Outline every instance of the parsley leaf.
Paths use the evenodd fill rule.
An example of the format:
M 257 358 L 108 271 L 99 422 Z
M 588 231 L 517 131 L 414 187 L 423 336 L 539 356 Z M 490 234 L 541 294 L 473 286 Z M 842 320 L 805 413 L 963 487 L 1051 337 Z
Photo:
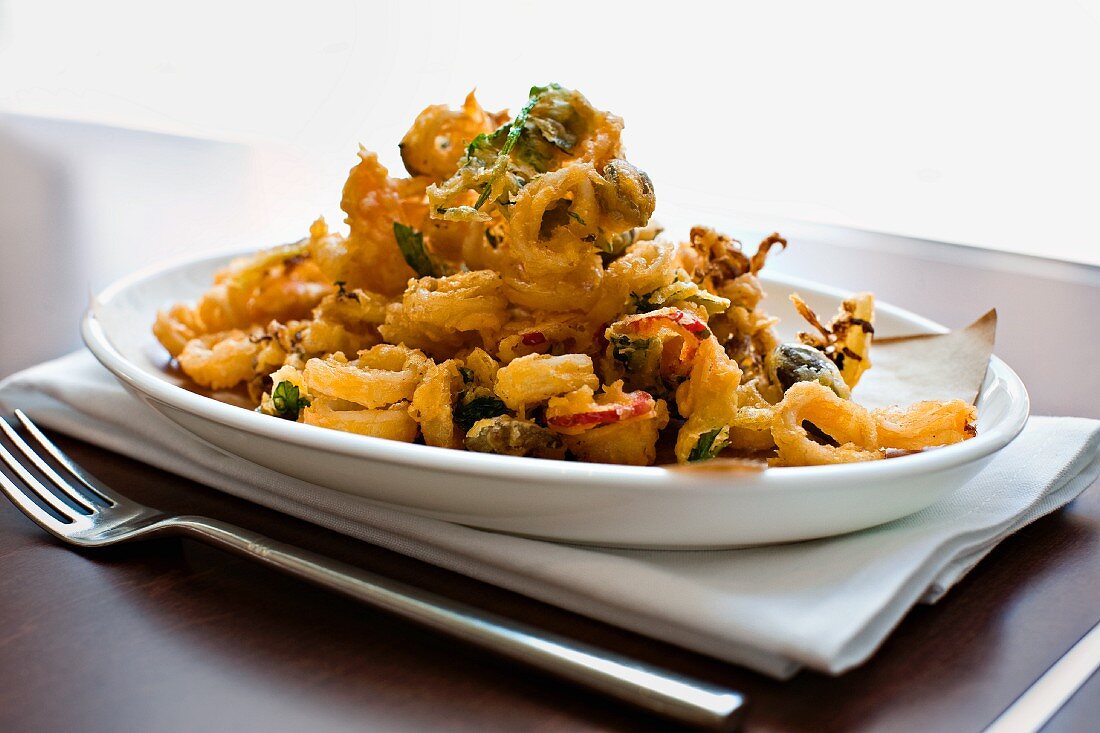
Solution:
M 623 364 L 627 370 L 636 371 L 645 366 L 649 350 L 655 344 L 655 339 L 633 339 L 625 335 L 612 335 L 609 340 L 611 345 L 611 356 L 617 361 Z
M 552 89 L 556 90 L 562 88 L 556 84 L 550 84 L 544 87 L 533 86 L 529 93 L 529 99 L 508 128 L 508 134 L 500 151 L 497 163 L 489 180 L 483 189 L 473 207 L 477 211 L 487 200 L 497 179 L 503 171 L 507 161 L 521 134 L 532 110 L 544 93 Z M 473 141 L 468 149 L 468 154 L 475 149 Z
M 485 203 L 489 196 L 492 189 L 492 185 L 497 177 L 495 173 L 483 186 L 478 198 L 473 207 L 475 210 L 479 209 Z
M 271 398 L 272 405 L 276 416 L 290 420 L 298 420 L 300 411 L 311 404 L 309 399 L 301 395 L 298 387 L 288 381 L 281 381 L 274 389 Z
M 549 158 L 545 155 L 529 140 L 527 136 L 522 136 L 515 149 L 515 156 L 522 162 L 528 165 L 537 173 L 544 173 L 548 170 L 550 162 Z
M 471 140 L 466 146 L 463 164 L 466 164 L 478 157 L 478 154 L 483 152 L 491 154 L 494 153 L 494 146 L 503 144 L 502 140 L 506 137 L 510 127 L 510 123 L 505 123 L 492 132 L 486 133 L 480 133 Z
M 417 273 L 418 277 L 431 276 L 437 277 L 442 275 L 441 270 L 431 258 L 426 250 L 423 239 L 423 234 L 411 227 L 398 222 L 394 222 L 393 229 L 397 244 L 407 264 Z
M 725 427 L 719 427 L 701 434 L 688 457 L 689 462 L 712 459 L 725 448 L 728 443 L 728 432 Z
M 473 158 L 475 152 L 482 147 L 489 144 L 489 133 L 480 133 L 473 138 L 467 146 L 465 154 L 465 158 L 468 160 Z
M 730 306 L 730 300 L 715 295 L 695 284 L 681 271 L 672 283 L 645 294 L 631 293 L 630 298 L 635 311 L 639 313 L 649 312 L 679 302 L 689 302 L 703 307 L 710 316 L 725 312 Z
M 521 110 L 511 125 L 506 139 L 500 154 L 507 156 L 515 145 L 526 123 L 530 113 L 541 97 L 547 91 L 560 89 L 559 85 L 553 83 L 543 87 L 533 86 L 529 92 L 529 99 L 527 103 Z
M 500 416 L 508 413 L 508 409 L 502 400 L 494 396 L 478 396 L 468 401 L 460 400 L 454 411 L 454 418 L 457 424 L 464 430 L 468 431 L 478 420 Z
M 634 292 L 630 292 L 630 298 L 631 304 L 636 313 L 646 313 L 663 307 L 663 303 L 654 302 L 654 295 L 656 291 L 641 295 Z

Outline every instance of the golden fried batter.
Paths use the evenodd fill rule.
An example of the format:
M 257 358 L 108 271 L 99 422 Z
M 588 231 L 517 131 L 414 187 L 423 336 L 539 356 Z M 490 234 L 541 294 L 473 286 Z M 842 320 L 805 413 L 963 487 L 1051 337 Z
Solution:
M 332 231 L 322 219 L 312 223 L 308 238 L 231 262 L 195 304 L 178 304 L 158 314 L 152 331 L 193 381 L 216 391 L 244 385 L 260 411 L 273 417 L 376 437 L 506 455 L 645 465 L 671 453 L 682 464 L 723 456 L 762 455 L 779 467 L 882 459 L 890 451 L 913 451 L 965 440 L 975 433 L 975 408 L 962 402 L 930 402 L 870 412 L 853 401 L 851 390 L 871 363 L 874 303 L 869 293 L 844 301 L 836 318 L 825 325 L 798 296 L 793 303 L 812 328 L 796 344 L 780 344 L 758 275 L 769 257 L 788 246 L 780 234 L 767 236 L 750 255 L 737 240 L 700 225 L 680 244 L 662 238 L 654 221 L 655 187 L 647 174 L 625 159 L 621 118 L 596 108 L 578 91 L 552 84 L 533 88 L 515 116 L 485 111 L 471 92 L 458 110 L 435 104 L 420 112 L 398 147 L 408 178 L 393 178 L 374 153 L 361 149 L 340 198 L 348 231 Z

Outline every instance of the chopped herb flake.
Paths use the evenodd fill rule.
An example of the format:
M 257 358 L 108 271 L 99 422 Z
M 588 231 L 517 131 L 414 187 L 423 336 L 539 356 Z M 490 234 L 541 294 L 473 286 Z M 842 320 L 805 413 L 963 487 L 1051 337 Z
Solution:
M 630 295 L 631 304 L 637 313 L 646 313 L 663 307 L 663 303 L 655 303 L 652 296 L 657 292 L 641 295 L 633 291 Z
M 668 285 L 645 294 L 631 293 L 631 303 L 639 314 L 648 312 L 680 302 L 689 302 L 703 307 L 709 315 L 713 315 L 725 312 L 730 306 L 730 300 L 715 295 L 693 283 L 684 274 Z
M 492 181 L 495 177 L 489 181 L 485 183 L 479 196 L 474 205 L 474 209 L 480 209 L 487 199 L 492 189 Z
M 441 270 L 432 260 L 425 247 L 422 234 L 411 227 L 398 222 L 394 222 L 393 229 L 397 244 L 407 264 L 416 272 L 419 277 L 432 276 L 438 277 L 442 274 Z
M 500 416 L 509 413 L 503 401 L 494 396 L 478 396 L 468 401 L 460 400 L 454 411 L 454 419 L 463 430 L 469 430 L 478 420 Z
M 545 87 L 532 87 L 529 96 L 529 100 L 517 115 L 508 128 L 508 133 L 500 152 L 492 174 L 474 205 L 475 210 L 479 209 L 487 200 L 496 182 L 506 166 L 508 158 L 516 144 L 523 130 L 531 111 L 537 103 L 542 94 L 551 89 L 560 89 L 559 85 L 551 84 Z M 472 141 L 467 151 L 469 155 L 475 149 Z
M 689 462 L 712 459 L 725 448 L 728 443 L 728 432 L 725 427 L 719 427 L 701 434 L 696 444 L 691 451 L 688 457 Z
M 625 335 L 611 335 L 610 340 L 612 357 L 630 371 L 637 371 L 644 367 L 650 349 L 654 344 L 654 339 L 633 339 Z
M 273 391 L 271 400 L 276 416 L 290 420 L 297 420 L 301 410 L 310 405 L 310 400 L 301 395 L 298 387 L 287 380 L 278 383 Z
M 480 133 L 467 145 L 465 156 L 467 159 L 472 158 L 476 150 L 483 146 L 488 144 L 488 133 Z

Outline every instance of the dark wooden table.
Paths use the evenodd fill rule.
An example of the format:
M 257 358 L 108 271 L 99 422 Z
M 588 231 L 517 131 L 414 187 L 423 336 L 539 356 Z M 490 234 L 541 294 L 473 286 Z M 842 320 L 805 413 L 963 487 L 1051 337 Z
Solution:
M 443 730 L 636 731 L 668 729 L 590 693 L 472 650 L 429 632 L 190 541 L 166 540 L 92 553 L 77 553 L 52 541 L 9 505 L 0 505 L 0 731 L 244 731 Z M 838 679 L 806 671 L 785 683 L 637 637 L 277 514 L 63 437 L 60 442 L 80 463 L 121 492 L 158 507 L 214 516 L 552 629 L 745 690 L 753 700 L 747 731 L 980 731 L 1100 620 L 1100 491 L 1094 486 L 1069 507 L 1027 527 L 1003 543 L 937 606 L 915 608 L 870 662 Z M 1097 342 L 1089 338 L 1100 312 L 1100 273 L 1096 269 L 897 238 L 791 225 L 793 249 L 775 261 L 776 267 L 854 288 L 874 289 L 885 299 L 957 326 L 994 304 L 1001 310 L 998 352 L 1021 373 L 1031 392 L 1034 413 L 1100 416 Z M 1048 724 L 1051 731 L 1096 729 L 1100 684 L 1095 675 Z

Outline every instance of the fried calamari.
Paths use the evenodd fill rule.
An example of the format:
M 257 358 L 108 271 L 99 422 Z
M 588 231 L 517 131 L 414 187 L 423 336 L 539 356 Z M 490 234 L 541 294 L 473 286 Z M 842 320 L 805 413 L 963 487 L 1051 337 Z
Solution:
M 811 327 L 794 343 L 780 343 L 759 276 L 769 257 L 787 247 L 787 239 L 772 233 L 749 254 L 738 241 L 713 229 L 695 226 L 682 244 L 666 240 L 653 220 L 656 191 L 648 175 L 625 158 L 621 118 L 596 108 L 581 93 L 552 84 L 533 88 L 516 116 L 485 111 L 471 91 L 459 109 L 430 105 L 419 114 L 398 148 L 409 178 L 393 177 L 375 154 L 361 148 L 340 197 L 348 233 L 333 232 L 319 219 L 303 240 L 231 262 L 194 305 L 176 305 L 158 314 L 153 332 L 186 374 L 207 389 L 246 389 L 260 413 L 366 436 L 505 455 L 647 465 L 669 456 L 682 463 L 743 466 L 747 456 L 785 466 L 864 461 L 964 440 L 974 435 L 975 409 L 959 400 L 869 411 L 852 400 L 852 391 L 869 365 L 875 307 L 870 293 L 849 298 L 827 325 L 796 295 L 792 302 Z

